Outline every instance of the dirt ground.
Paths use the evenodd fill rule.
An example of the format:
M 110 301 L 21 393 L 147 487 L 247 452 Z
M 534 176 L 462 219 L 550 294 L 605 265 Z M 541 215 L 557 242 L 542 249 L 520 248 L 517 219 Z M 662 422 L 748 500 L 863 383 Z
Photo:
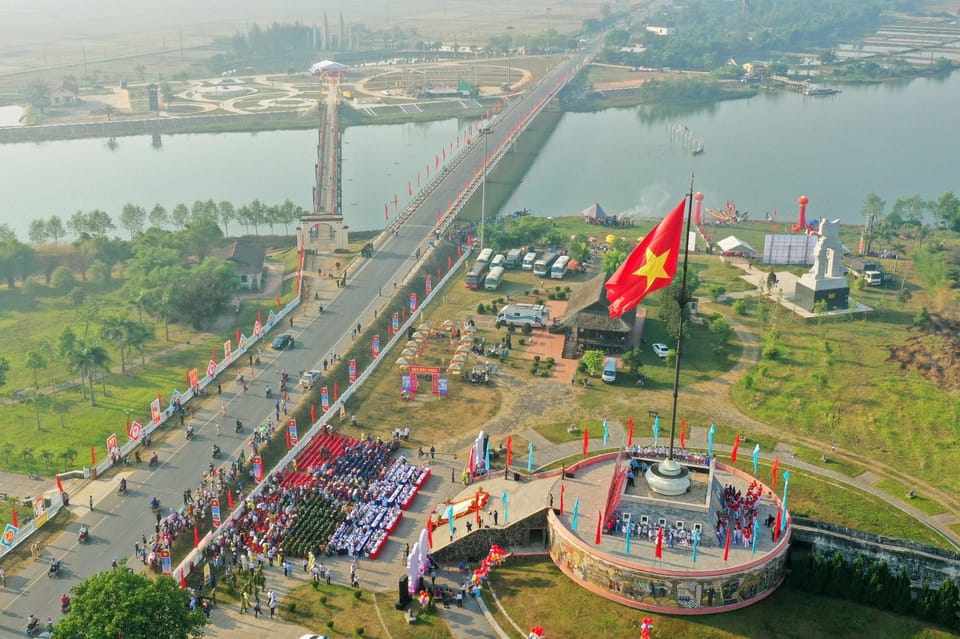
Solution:
M 914 372 L 935 383 L 940 389 L 951 391 L 960 388 L 960 331 L 960 324 L 939 316 L 933 315 L 928 323 L 912 328 L 912 334 L 904 343 L 890 345 L 890 355 L 886 361 L 899 363 L 901 369 Z

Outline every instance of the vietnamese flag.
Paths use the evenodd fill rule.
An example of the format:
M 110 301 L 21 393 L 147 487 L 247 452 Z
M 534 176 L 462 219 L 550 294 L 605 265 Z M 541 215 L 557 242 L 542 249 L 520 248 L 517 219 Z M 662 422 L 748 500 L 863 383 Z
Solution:
M 738 433 L 735 439 L 731 453 L 731 463 L 736 463 L 738 449 L 740 442 L 740 434 Z
M 311 404 L 310 408 L 311 422 L 311 423 L 316 422 L 315 412 L 315 404 Z
M 680 438 L 681 448 L 686 449 L 685 437 L 686 431 L 686 420 L 682 418 Z
M 385 218 L 388 222 L 389 220 L 389 209 L 388 204 L 384 203 Z
M 669 285 L 672 281 L 676 272 L 683 227 L 683 216 L 686 199 L 684 198 L 662 221 L 658 223 L 633 251 L 609 279 L 605 285 L 611 318 L 616 318 L 633 308 L 648 294 Z
M 628 436 L 627 445 L 632 447 L 633 443 L 634 427 L 632 415 L 628 419 Z
M 589 433 L 587 428 L 585 428 L 584 433 L 582 451 L 583 455 L 587 455 L 589 447 Z
M 506 443 L 506 466 L 510 466 L 512 462 L 512 436 L 508 436 Z
M 291 447 L 291 440 L 289 431 L 285 431 L 286 441 L 286 448 L 289 450 Z
M 186 589 L 187 585 L 185 577 L 185 573 L 181 571 L 181 575 L 180 584 L 181 589 Z
M 62 482 L 61 478 L 59 474 L 56 475 L 56 479 L 58 490 L 59 492 L 63 493 L 64 491 Z
M 782 521 L 782 509 L 778 508 L 777 513 L 776 520 L 774 525 L 772 534 L 773 536 L 773 541 L 778 541 L 780 534 L 781 527 Z
M 724 562 L 728 561 L 728 558 L 731 542 L 732 522 L 727 522 L 726 533 L 724 553 Z
M 562 516 L 564 513 L 564 501 L 565 487 L 565 483 L 561 483 L 560 496 L 560 505 L 559 514 Z
M 338 382 L 334 381 L 333 392 L 333 396 L 334 402 L 338 400 L 339 389 Z
M 200 538 L 198 527 L 195 524 L 194 529 L 194 544 L 195 548 L 199 546 Z
M 777 483 L 777 477 L 780 459 L 779 461 L 779 456 L 777 456 L 774 461 L 772 467 L 772 482 L 771 487 L 776 489 Z
M 227 492 L 228 504 L 228 508 L 232 510 L 234 507 L 232 490 L 228 490 Z
M 598 524 L 596 532 L 595 543 L 596 545 L 600 545 L 601 541 L 602 523 L 602 519 L 603 515 L 601 511 L 598 511 Z
M 91 466 L 96 466 L 96 460 L 95 447 L 91 445 L 90 449 L 91 459 Z
M 478 489 L 475 495 L 475 499 L 474 503 L 475 509 L 475 521 L 479 529 L 480 523 L 480 514 L 481 506 L 480 493 Z
M 439 156 L 435 156 L 435 168 L 438 168 L 439 164 L 440 161 Z
M 663 543 L 663 528 L 662 526 L 658 528 L 655 555 L 656 559 L 662 559 Z

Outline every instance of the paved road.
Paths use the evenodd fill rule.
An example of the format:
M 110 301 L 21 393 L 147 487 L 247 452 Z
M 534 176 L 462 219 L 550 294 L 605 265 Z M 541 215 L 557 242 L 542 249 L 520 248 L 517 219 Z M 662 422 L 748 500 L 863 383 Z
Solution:
M 182 505 L 183 489 L 196 487 L 210 460 L 210 447 L 216 440 L 228 456 L 235 456 L 246 442 L 251 426 L 266 419 L 273 411 L 273 401 L 263 397 L 267 382 L 277 387 L 279 369 L 284 368 L 294 377 L 298 371 L 319 367 L 319 363 L 350 340 L 350 329 L 372 318 L 373 309 L 384 304 L 393 293 L 393 281 L 401 282 L 414 264 L 417 249 L 425 249 L 435 227 L 436 211 L 444 208 L 480 166 L 484 145 L 475 142 L 462 159 L 448 170 L 446 176 L 404 221 L 395 223 L 396 234 L 385 233 L 372 259 L 364 260 L 348 275 L 346 289 L 332 290 L 333 298 L 325 300 L 325 312 L 319 316 L 311 300 L 294 314 L 294 327 L 277 326 L 270 337 L 288 329 L 296 338 L 296 348 L 278 353 L 265 348 L 263 360 L 255 369 L 248 393 L 243 394 L 228 375 L 223 375 L 223 395 L 201 403 L 194 422 L 198 435 L 190 442 L 179 431 L 156 445 L 162 464 L 156 469 L 148 469 L 145 464 L 85 485 L 80 493 L 74 489 L 72 511 L 91 527 L 91 543 L 78 547 L 75 527 L 44 548 L 45 557 L 62 557 L 63 571 L 58 579 L 48 579 L 45 565 L 35 564 L 8 579 L 8 588 L 0 592 L 0 636 L 19 636 L 23 631 L 28 613 L 59 618 L 59 596 L 94 572 L 109 569 L 113 557 L 131 557 L 142 533 L 151 534 L 155 523 L 147 503 L 156 495 L 166 507 Z M 556 83 L 555 79 L 566 75 L 587 55 L 583 52 L 574 56 L 494 119 L 491 152 L 503 135 L 513 131 L 516 124 Z M 126 498 L 115 495 L 120 475 L 128 478 L 130 493 Z M 234 434 L 232 424 L 239 416 L 247 426 L 241 435 Z M 222 434 L 217 438 L 214 423 L 222 421 Z M 95 499 L 92 513 L 86 505 L 89 495 Z M 220 415 L 221 402 L 226 408 L 226 417 Z M 251 369 L 244 369 L 250 379 Z

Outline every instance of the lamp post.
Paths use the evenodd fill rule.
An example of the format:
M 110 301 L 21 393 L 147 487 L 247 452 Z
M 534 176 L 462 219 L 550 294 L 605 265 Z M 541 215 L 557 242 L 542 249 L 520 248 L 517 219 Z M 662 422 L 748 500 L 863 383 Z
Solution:
M 510 57 L 510 53 L 512 41 L 511 33 L 514 27 L 510 26 L 507 26 L 507 50 L 506 54 L 507 60 L 507 93 L 509 94 L 511 86 L 511 81 L 510 83 L 511 76 Z
M 551 51 L 551 35 L 550 28 L 551 8 L 547 6 L 546 10 L 547 16 L 547 54 L 549 55 Z
M 487 168 L 487 152 L 488 146 L 487 139 L 493 130 L 491 127 L 487 126 L 479 129 L 479 133 L 483 136 L 484 141 L 482 163 L 481 200 L 480 244 L 480 250 L 482 251 L 484 247 L 485 204 L 485 191 Z

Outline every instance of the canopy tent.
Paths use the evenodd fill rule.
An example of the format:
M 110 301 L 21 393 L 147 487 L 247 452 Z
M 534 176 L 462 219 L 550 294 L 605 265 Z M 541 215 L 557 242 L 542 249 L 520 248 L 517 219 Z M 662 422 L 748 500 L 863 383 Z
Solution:
M 466 353 L 459 353 L 455 355 L 454 355 L 452 359 L 452 361 L 457 362 L 461 362 L 461 363 L 466 361 L 468 357 Z
M 606 219 L 608 216 L 599 204 L 595 202 L 594 204 L 580 211 L 580 216 L 588 220 Z
M 343 71 L 347 69 L 345 65 L 329 60 L 323 60 L 312 64 L 308 71 L 313 74 L 318 74 L 329 71 Z
M 755 249 L 747 243 L 732 235 L 717 241 L 717 245 L 723 253 L 734 252 L 739 252 L 746 253 L 751 255 L 756 253 Z

